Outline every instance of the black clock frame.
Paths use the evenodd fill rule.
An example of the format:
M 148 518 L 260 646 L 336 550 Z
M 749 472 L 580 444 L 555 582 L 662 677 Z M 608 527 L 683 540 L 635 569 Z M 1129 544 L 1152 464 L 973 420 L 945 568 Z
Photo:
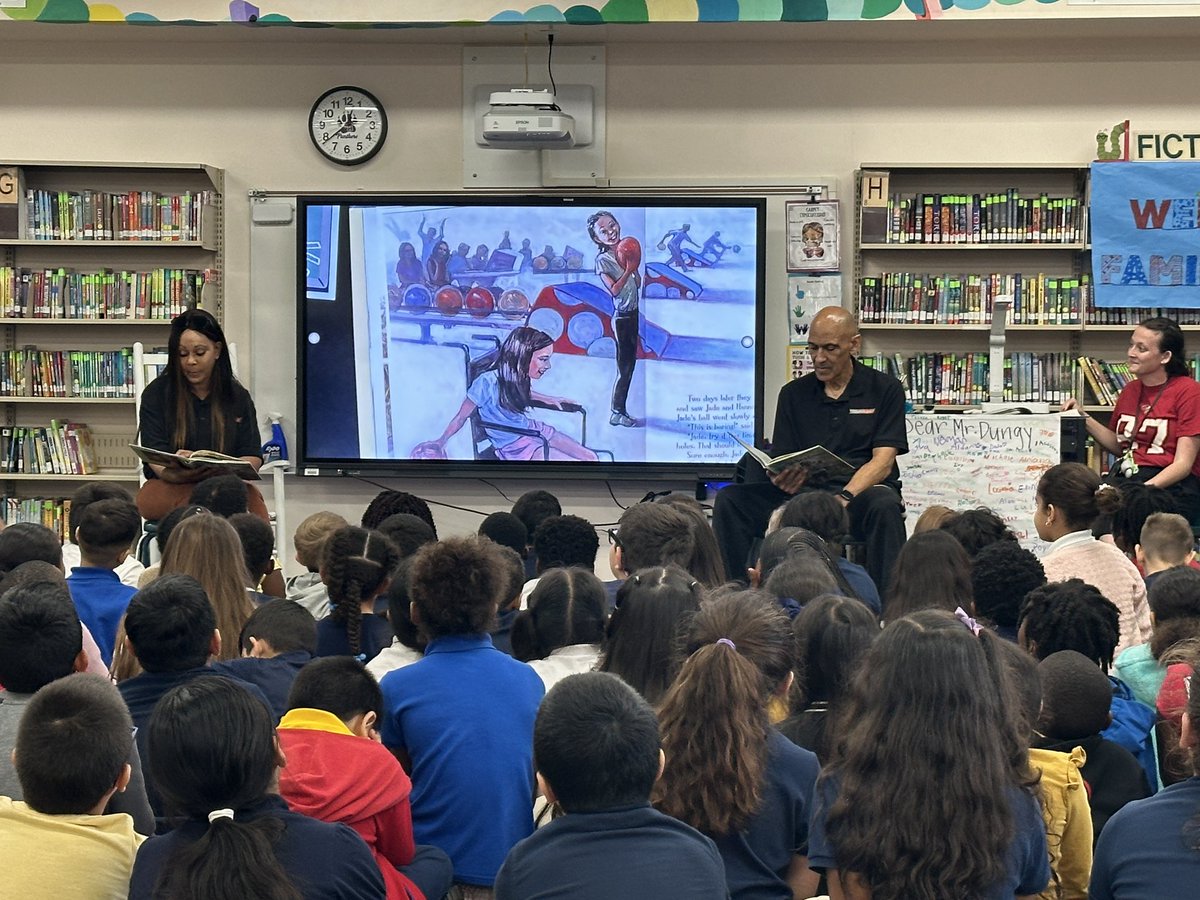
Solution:
M 323 92 L 312 105 L 308 117 L 307 128 L 310 139 L 322 158 L 333 163 L 346 167 L 361 165 L 374 158 L 382 148 L 388 133 L 388 120 L 386 111 L 383 105 L 373 93 L 363 88 L 351 85 L 341 85 Z M 352 159 L 339 158 L 328 153 L 317 139 L 313 129 L 313 115 L 328 97 L 342 91 L 354 91 L 373 102 L 379 112 L 381 127 L 379 136 L 373 147 L 365 155 Z

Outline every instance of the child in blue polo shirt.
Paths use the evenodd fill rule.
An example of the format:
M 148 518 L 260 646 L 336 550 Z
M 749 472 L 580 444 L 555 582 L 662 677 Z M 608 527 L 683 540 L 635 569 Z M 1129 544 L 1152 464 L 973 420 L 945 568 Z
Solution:
M 534 896 L 548 900 L 606 900 L 611 897 L 640 897 L 721 900 L 728 897 L 724 865 L 714 842 L 690 826 L 653 808 L 649 802 L 652 789 L 665 764 L 655 712 L 638 693 L 613 674 L 591 672 L 568 676 L 549 691 L 539 710 L 533 735 L 538 784 L 547 799 L 558 804 L 565 813 L 521 842 L 509 854 L 495 882 L 496 900 L 520 900 Z
M 503 563 L 496 544 L 481 537 L 450 539 L 423 547 L 413 559 L 409 578 L 413 621 L 429 641 L 423 659 L 384 675 L 381 686 L 384 694 L 383 743 L 408 762 L 413 784 L 411 803 L 414 836 L 417 843 L 438 846 L 451 857 L 456 885 L 489 890 L 508 851 L 533 831 L 532 800 L 534 793 L 532 742 L 534 720 L 544 687 L 534 670 L 494 648 L 490 634 L 505 581 Z
M 97 501 L 88 505 L 74 536 L 80 548 L 81 565 L 73 568 L 67 582 L 80 618 L 96 640 L 105 663 L 111 665 L 118 625 L 136 589 L 123 583 L 115 571 L 129 554 L 133 541 L 141 530 L 141 521 L 135 505 L 130 499 L 113 498 Z

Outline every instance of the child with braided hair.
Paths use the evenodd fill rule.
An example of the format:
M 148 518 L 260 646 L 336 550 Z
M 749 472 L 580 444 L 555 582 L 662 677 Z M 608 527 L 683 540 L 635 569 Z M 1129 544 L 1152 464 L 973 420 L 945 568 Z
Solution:
M 1040 661 L 1059 651 L 1073 650 L 1088 658 L 1108 677 L 1112 687 L 1111 723 L 1102 733 L 1104 737 L 1124 747 L 1135 756 L 1145 771 L 1151 786 L 1157 785 L 1157 761 L 1153 738 L 1155 719 L 1155 710 L 1135 699 L 1128 685 L 1109 674 L 1120 635 L 1120 617 L 1117 607 L 1095 587 L 1075 577 L 1062 582 L 1046 584 L 1029 592 L 1021 606 L 1018 643 Z
M 374 613 L 375 600 L 389 588 L 392 573 L 400 560 L 399 551 L 392 542 L 378 532 L 354 526 L 348 526 L 335 531 L 325 542 L 320 572 L 330 598 L 330 615 L 317 623 L 317 657 L 351 655 L 365 663 L 391 644 L 394 635 L 387 619 Z

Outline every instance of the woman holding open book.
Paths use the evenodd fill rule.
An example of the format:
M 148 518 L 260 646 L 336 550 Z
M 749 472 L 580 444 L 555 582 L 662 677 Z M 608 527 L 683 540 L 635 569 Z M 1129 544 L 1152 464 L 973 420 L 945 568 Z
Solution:
M 140 444 L 146 447 L 187 457 L 197 451 L 210 450 L 246 461 L 256 473 L 262 463 L 261 441 L 253 399 L 233 374 L 224 335 L 216 319 L 207 311 L 192 309 L 173 319 L 168 344 L 168 360 L 165 370 L 143 390 L 139 421 Z M 195 483 L 229 471 L 216 465 L 190 469 L 178 464 L 145 464 L 146 480 L 135 499 L 140 513 L 147 520 L 157 520 L 173 509 L 187 503 Z M 249 510 L 264 519 L 269 518 L 261 493 L 249 484 Z
M 1093 417 L 1086 417 L 1086 430 L 1101 447 L 1118 457 L 1109 474 L 1109 480 L 1118 485 L 1126 479 L 1165 489 L 1172 495 L 1180 513 L 1194 523 L 1200 516 L 1200 385 L 1191 376 L 1186 361 L 1183 334 L 1178 324 L 1169 318 L 1155 317 L 1144 320 L 1132 333 L 1127 354 L 1130 372 L 1134 377 L 1120 392 L 1107 427 Z M 1079 408 L 1078 400 L 1070 397 L 1063 405 L 1064 410 Z

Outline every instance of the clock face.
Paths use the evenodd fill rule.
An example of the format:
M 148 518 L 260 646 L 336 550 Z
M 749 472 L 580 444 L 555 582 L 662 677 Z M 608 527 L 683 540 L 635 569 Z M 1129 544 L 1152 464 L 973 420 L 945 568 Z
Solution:
M 382 105 L 372 94 L 358 87 L 342 86 L 328 91 L 319 98 L 312 107 L 309 124 L 310 136 L 318 150 L 328 159 L 341 165 L 356 165 L 369 160 L 381 149 L 387 134 L 387 117 Z

